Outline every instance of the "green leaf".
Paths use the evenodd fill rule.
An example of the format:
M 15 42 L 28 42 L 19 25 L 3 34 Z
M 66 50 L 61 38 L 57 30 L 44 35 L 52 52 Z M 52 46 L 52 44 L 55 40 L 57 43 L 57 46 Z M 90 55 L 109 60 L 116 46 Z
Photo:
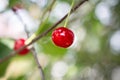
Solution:
M 10 8 L 14 6 L 16 4 L 20 2 L 22 0 L 9 0 L 9 6 L 7 7 L 11 7 Z
M 59 0 L 62 1 L 66 2 L 70 4 L 72 3 L 72 0 Z
M 8 55 L 12 50 L 8 47 L 2 43 L 0 41 L 0 59 Z
M 13 78 L 12 77 L 7 80 L 26 80 L 25 77 L 26 76 L 19 76 L 21 77 Z
M 4 76 L 4 75 L 6 72 L 6 70 L 10 61 L 8 59 L 7 61 L 0 63 L 0 77 Z
M 42 50 L 43 52 L 50 55 L 55 56 L 59 56 L 59 57 L 64 55 L 67 51 L 67 49 L 61 48 L 53 44 L 53 43 L 50 38 L 51 37 L 46 37 L 44 38 L 40 41 L 39 42 L 40 46 L 41 44 Z
M 40 23 L 40 26 L 38 30 L 36 31 L 36 35 L 38 35 L 46 30 L 50 27 L 51 27 L 52 23 L 50 21 L 49 22 L 47 18 L 41 25 Z
M 12 50 L 2 43 L 0 41 L 0 59 L 1 59 L 8 55 Z M 10 60 L 6 60 L 8 61 L 5 61 L 1 63 L 0 64 L 0 78 L 2 75 L 3 77 L 6 71 L 6 67 L 7 68 Z

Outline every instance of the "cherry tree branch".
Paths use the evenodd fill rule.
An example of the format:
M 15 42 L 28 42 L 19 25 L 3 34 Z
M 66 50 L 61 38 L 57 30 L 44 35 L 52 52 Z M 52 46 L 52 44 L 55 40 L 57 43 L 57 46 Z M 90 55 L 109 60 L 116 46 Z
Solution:
M 38 67 L 40 74 L 41 80 L 45 80 L 44 72 L 41 65 L 37 56 L 37 53 L 34 46 L 32 46 L 32 48 L 30 50 L 32 53 L 35 61 Z M 25 24 L 25 31 L 27 35 L 28 39 L 29 37 L 29 30 L 28 32 Z
M 37 53 L 34 46 L 31 46 L 33 47 L 29 50 L 32 52 L 34 58 L 39 70 L 40 74 L 41 80 L 45 80 L 45 78 L 43 70 L 41 65 L 37 56 Z M 20 22 L 21 20 L 24 25 L 24 29 L 26 33 L 27 37 L 28 39 L 29 37 L 29 31 L 27 30 L 27 26 L 26 25 L 22 19 L 20 15 L 19 17 L 19 13 L 18 15 L 15 11 L 15 13 L 18 17 L 20 20 Z
M 32 46 L 32 48 L 30 50 L 32 53 L 35 61 L 38 67 L 40 74 L 41 80 L 45 80 L 44 72 L 41 65 L 37 56 L 37 53 L 34 46 Z M 26 27 L 26 24 L 25 26 L 24 29 L 25 27 L 25 32 L 26 32 L 28 39 L 29 37 L 29 32 Z
M 7 60 L 16 55 L 16 54 L 24 49 L 30 45 L 34 43 L 38 40 L 45 36 L 45 34 L 46 36 L 48 32 L 49 33 L 51 31 L 59 24 L 63 21 L 64 21 L 64 20 L 68 15 L 67 13 L 66 15 L 52 26 L 45 31 L 41 34 L 34 38 L 31 42 L 26 45 L 22 47 L 18 50 L 14 51 L 11 52 L 10 55 L 9 55 L 2 59 L 0 59 L 0 63 L 1 63 Z M 77 4 L 79 5 L 77 5 L 73 8 L 72 9 L 70 13 L 72 13 L 78 9 L 81 5 L 87 1 L 89 0 L 84 0 L 82 1 L 81 1 Z
M 52 2 L 42 14 L 41 17 L 42 20 L 43 18 L 47 13 L 48 11 L 50 13 L 56 1 L 57 0 L 53 0 Z
M 53 0 L 49 7 L 47 7 L 47 8 L 43 13 L 41 17 L 41 21 L 40 25 L 38 29 L 35 33 L 36 35 L 40 34 L 40 33 L 44 26 L 46 22 L 48 22 L 49 17 L 54 6 L 56 2 L 56 0 Z M 46 16 L 45 18 L 43 17 Z
M 33 54 L 35 60 L 37 64 L 38 68 L 40 72 L 41 80 L 45 80 L 44 72 L 40 63 L 39 62 L 37 55 L 37 54 L 34 47 L 33 47 L 30 49 Z

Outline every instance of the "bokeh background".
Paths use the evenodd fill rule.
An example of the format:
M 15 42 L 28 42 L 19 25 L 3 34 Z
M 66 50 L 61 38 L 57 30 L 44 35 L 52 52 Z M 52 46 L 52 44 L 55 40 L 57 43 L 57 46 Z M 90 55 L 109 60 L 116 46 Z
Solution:
M 90 1 L 86 2 L 70 16 L 67 28 L 71 29 L 75 34 L 75 40 L 73 44 L 73 45 L 66 49 L 60 48 L 54 45 L 52 41 L 51 40 L 51 33 L 52 31 L 48 33 L 49 34 L 45 36 L 34 44 L 40 64 L 42 65 L 45 75 L 46 80 L 120 80 L 120 0 L 88 0 Z M 0 0 L 0 59 L 4 58 L 5 57 L 10 54 L 10 53 L 13 49 L 14 41 L 16 39 L 23 38 L 27 38 L 24 28 L 26 24 L 27 29 L 31 36 L 41 25 L 42 21 L 44 21 L 44 25 L 44 26 L 41 31 L 41 33 L 46 30 L 52 25 L 59 20 L 69 11 L 72 0 L 55 0 L 54 6 L 53 6 L 51 10 L 49 9 L 51 6 L 53 0 Z M 34 59 L 32 53 L 30 53 L 24 56 L 17 55 L 4 62 L 0 63 L 0 80 L 40 80 L 39 71 L 36 64 Z M 17 4 L 19 4 L 23 5 L 23 9 L 21 9 L 17 11 L 17 15 L 13 12 L 11 8 Z M 49 15 L 49 18 L 47 22 L 43 20 Z M 74 0 L 75 4 L 77 4 L 77 3 L 82 0 Z M 64 22 L 58 25 L 58 27 L 63 26 Z M 21 17 L 22 21 L 21 21 L 19 17 Z

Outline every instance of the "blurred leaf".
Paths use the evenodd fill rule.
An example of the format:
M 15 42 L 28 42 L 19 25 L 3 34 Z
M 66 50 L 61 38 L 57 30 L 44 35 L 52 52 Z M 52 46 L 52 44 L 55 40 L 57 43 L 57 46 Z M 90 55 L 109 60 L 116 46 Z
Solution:
M 97 36 L 101 34 L 102 32 L 103 27 L 104 28 L 102 24 L 100 22 L 96 17 L 94 12 L 96 11 L 92 10 L 88 15 L 84 17 L 84 21 L 83 21 L 86 28 L 87 32 L 93 34 Z
M 0 59 L 1 59 L 9 54 L 12 50 L 2 43 L 0 41 Z M 10 60 L 9 60 L 2 62 L 0 65 L 0 77 L 4 75 L 6 71 L 6 69 L 8 66 Z
M 9 0 L 9 6 L 7 7 L 11 7 L 10 8 L 14 6 L 16 4 L 20 2 L 22 0 Z
M 72 0 L 61 0 L 59 1 L 63 1 L 70 4 L 72 3 Z M 73 0 L 75 1 L 77 0 Z
M 8 55 L 12 50 L 8 47 L 2 43 L 0 41 L 0 59 Z
M 51 76 L 51 70 L 52 66 L 51 63 L 53 62 L 50 62 L 49 65 L 44 68 L 45 79 L 47 80 L 51 80 L 49 79 Z
M 38 35 L 46 30 L 53 25 L 52 24 L 52 23 L 47 20 L 49 19 L 47 19 L 41 24 L 40 24 L 39 28 L 36 33 Z M 49 32 L 48 34 L 50 34 Z
M 73 1 L 71 0 L 61 0 L 59 1 L 63 1 L 68 3 L 71 3 Z
M 10 61 L 9 60 L 2 62 L 0 65 L 0 77 L 4 76 L 4 75 L 6 72 L 6 70 Z
M 67 49 L 61 48 L 53 44 L 50 38 L 51 37 L 47 37 L 43 38 L 40 42 L 39 40 L 39 44 L 42 46 L 42 50 L 43 52 L 53 56 L 62 56 L 66 53 Z
M 21 77 L 14 78 L 10 78 L 7 80 L 26 80 L 25 77 L 26 76 L 19 76 Z

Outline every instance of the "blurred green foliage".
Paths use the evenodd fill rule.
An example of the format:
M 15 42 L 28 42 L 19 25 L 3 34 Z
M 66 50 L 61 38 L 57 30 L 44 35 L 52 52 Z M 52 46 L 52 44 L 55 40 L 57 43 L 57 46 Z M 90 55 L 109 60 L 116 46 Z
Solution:
M 8 55 L 12 50 L 8 47 L 2 43 L 0 41 L 0 59 L 1 59 Z M 10 61 L 5 61 L 5 62 L 0 64 L 0 77 L 4 76 L 5 73 L 8 65 Z
M 110 45 L 110 38 L 112 37 L 113 33 L 119 30 L 120 30 L 120 0 L 118 0 L 117 4 L 114 6 L 110 6 L 110 14 L 112 15 L 110 19 L 110 24 L 108 25 L 103 24 L 100 20 L 96 15 L 95 10 L 96 12 L 96 7 L 101 3 L 105 3 L 104 1 L 104 0 L 97 0 L 99 1 L 95 3 L 96 0 L 90 0 L 90 1 L 81 6 L 81 8 L 72 15 L 71 18 L 74 18 L 74 15 L 77 15 L 77 18 L 75 23 L 73 21 L 73 24 L 79 23 L 81 25 L 76 25 L 80 27 L 77 27 L 77 29 L 85 29 L 86 33 L 84 40 L 81 40 L 83 41 L 75 44 L 79 44 L 79 47 L 71 47 L 67 49 L 65 49 L 55 46 L 51 40 L 51 35 L 52 31 L 50 32 L 44 37 L 37 42 L 36 41 L 35 47 L 37 47 L 36 50 L 38 52 L 38 56 L 40 56 L 40 60 L 42 60 L 41 62 L 45 64 L 43 67 L 44 67 L 44 69 L 46 80 L 58 80 L 51 75 L 54 64 L 59 61 L 63 61 L 68 64 L 68 72 L 60 79 L 62 80 L 115 80 L 111 78 L 112 74 L 112 71 L 117 68 L 115 67 L 120 67 L 120 51 L 117 52 L 112 49 Z M 4 77 L 7 72 L 6 71 L 9 67 L 10 61 L 13 62 L 18 58 L 22 60 L 26 59 L 31 61 L 32 63 L 33 61 L 33 65 L 30 71 L 24 75 L 19 75 L 19 77 L 15 78 L 15 79 L 16 80 L 29 80 L 29 76 L 31 78 L 37 75 L 36 73 L 34 74 L 36 71 L 37 66 L 34 61 L 34 59 L 31 59 L 32 55 L 31 54 L 24 57 L 24 58 L 21 56 L 15 56 L 13 60 L 8 60 L 0 64 L 0 77 Z M 0 43 L 0 59 L 1 59 L 8 55 L 12 51 L 8 46 L 1 42 Z M 50 26 L 54 24 L 54 23 L 51 22 L 58 22 L 56 21 L 52 21 L 48 20 L 44 22 L 43 23 L 41 30 L 41 33 L 48 29 Z M 25 4 L 27 4 L 20 0 L 9 0 L 9 4 L 8 7 L 10 8 L 16 4 L 18 3 Z M 87 68 L 89 68 L 92 70 L 97 70 L 99 72 L 96 72 L 96 76 L 92 75 L 92 71 L 91 72 L 91 74 L 88 73 L 89 69 Z M 72 0 L 57 0 L 59 4 L 61 1 L 66 3 L 71 4 Z M 41 14 L 47 8 L 43 7 L 42 8 Z M 81 37 L 82 33 L 79 33 L 80 36 L 76 36 L 77 38 Z M 12 77 L 9 77 L 8 80 L 14 80 Z M 84 10 L 87 12 L 82 14 L 83 11 L 81 11 Z M 67 28 L 73 28 L 71 25 Z M 28 9 L 31 6 L 33 5 L 28 5 Z M 76 5 L 79 0 L 75 0 L 76 1 Z M 51 5 L 48 3 L 45 6 Z M 94 78 L 92 79 L 91 79 L 91 75 Z M 63 23 L 64 24 L 59 24 L 61 25 L 65 24 Z M 110 1 L 106 0 L 105 1 L 109 1 L 108 2 Z M 38 80 L 38 79 L 39 78 L 35 79 Z M 33 4 L 35 3 L 30 3 Z M 105 12 L 100 12 L 103 13 Z M 71 21 L 70 24 L 72 23 Z

